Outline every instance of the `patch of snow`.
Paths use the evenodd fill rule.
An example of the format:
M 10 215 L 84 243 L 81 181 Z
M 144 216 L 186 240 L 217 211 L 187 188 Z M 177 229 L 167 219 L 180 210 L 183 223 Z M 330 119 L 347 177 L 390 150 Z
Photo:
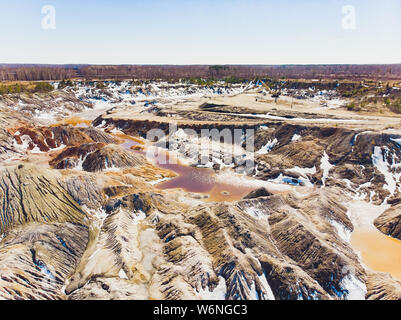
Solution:
M 307 174 L 315 174 L 316 172 L 316 168 L 315 166 L 311 168 L 305 168 L 295 167 L 290 169 L 286 169 L 285 171 L 298 173 L 305 177 L 306 177 Z
M 335 229 L 337 233 L 340 237 L 344 241 L 349 243 L 351 239 L 352 231 L 342 224 L 335 220 L 331 219 L 329 221 Z
M 259 151 L 256 152 L 256 154 L 261 155 L 269 153 L 278 143 L 278 141 L 275 137 L 273 140 L 269 140 L 266 145 L 262 147 Z
M 393 139 L 395 138 L 390 138 L 390 140 L 391 140 L 400 146 L 401 146 L 401 138 Z
M 149 181 L 148 183 L 152 185 L 156 185 L 160 183 L 171 179 L 172 178 L 166 177 L 164 178 L 162 178 L 157 180 Z
M 123 269 L 120 269 L 119 274 L 118 273 L 119 278 L 123 279 L 127 279 L 128 281 L 128 277 L 126 273 Z
M 113 128 L 110 132 L 116 134 L 123 134 L 123 132 L 119 129 L 117 127 Z
M 263 275 L 259 276 L 259 279 L 263 286 L 266 292 L 266 295 L 262 296 L 263 300 L 275 300 L 275 298 L 272 290 L 270 286 L 267 281 L 265 274 L 261 274 Z
M 83 164 L 85 160 L 87 155 L 82 155 L 84 156 L 80 156 L 79 160 L 78 158 L 78 163 L 74 169 L 83 171 Z
M 296 134 L 295 133 L 291 140 L 293 142 L 297 141 L 302 138 L 300 135 Z
M 321 159 L 320 169 L 321 168 L 323 172 L 322 183 L 323 181 L 323 186 L 325 186 L 330 170 L 335 166 L 329 163 L 329 157 L 325 151 L 322 158 Z
M 346 294 L 346 299 L 349 300 L 365 300 L 365 298 L 367 291 L 366 285 L 352 274 L 350 274 L 343 278 L 343 279 L 340 284 L 342 288 L 348 291 L 348 294 Z
M 254 207 L 248 207 L 243 211 L 249 215 L 257 219 L 260 219 L 265 216 L 265 215 L 262 210 L 259 209 Z
M 136 215 L 134 217 L 132 222 L 133 224 L 137 224 L 141 221 L 145 219 L 146 219 L 146 215 L 142 210 L 138 210 L 137 212 L 136 210 Z
M 225 279 L 221 276 L 219 276 L 219 283 L 215 289 L 213 291 L 209 291 L 209 288 L 207 287 L 204 289 L 201 287 L 199 291 L 195 291 L 195 296 L 203 300 L 225 300 L 227 291 L 226 283 Z
M 106 125 L 106 121 L 105 120 L 101 120 L 103 121 L 96 127 L 104 128 Z
M 370 228 L 375 228 L 373 224 L 374 220 L 390 207 L 389 203 L 378 206 L 364 201 L 359 200 L 355 200 L 348 203 L 348 209 L 347 214 L 353 224 L 355 228 L 361 228 L 365 227 Z
M 386 185 L 383 187 L 389 191 L 392 196 L 396 190 L 397 185 L 397 181 L 394 176 L 392 172 L 389 169 L 389 165 L 387 161 L 387 153 L 388 151 L 386 147 L 384 147 L 386 151 L 384 155 L 381 148 L 377 146 L 376 145 L 374 149 L 374 153 L 372 156 L 372 162 L 376 169 L 385 177 Z

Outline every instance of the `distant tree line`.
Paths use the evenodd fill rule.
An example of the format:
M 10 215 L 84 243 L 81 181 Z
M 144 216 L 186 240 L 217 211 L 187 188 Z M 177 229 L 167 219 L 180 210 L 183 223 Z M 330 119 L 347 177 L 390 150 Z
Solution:
M 0 65 L 0 81 L 42 81 L 61 80 L 71 78 L 77 76 L 77 68 L 66 66 L 54 66 L 32 65 Z
M 145 80 L 160 79 L 173 82 L 182 79 L 225 79 L 229 82 L 259 78 L 292 79 L 336 79 L 341 80 L 346 79 L 357 80 L 361 79 L 394 80 L 401 79 L 401 63 L 391 65 L 283 65 L 279 66 L 273 65 L 151 65 L 0 65 L 0 81 L 42 81 L 63 80 L 76 78 L 87 79 L 134 79 Z

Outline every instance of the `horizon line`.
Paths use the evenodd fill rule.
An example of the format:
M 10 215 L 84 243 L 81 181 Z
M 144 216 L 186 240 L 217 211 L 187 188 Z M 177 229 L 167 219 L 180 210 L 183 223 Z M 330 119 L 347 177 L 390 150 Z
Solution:
M 0 66 L 26 65 L 37 66 L 212 66 L 216 65 L 227 66 L 328 66 L 351 65 L 358 65 L 362 66 L 377 65 L 401 65 L 401 62 L 387 63 L 293 63 L 271 64 L 262 64 L 258 63 L 254 64 L 248 63 L 239 63 L 235 64 L 231 63 L 226 64 L 218 63 L 203 64 L 201 63 L 188 64 L 156 63 L 140 63 L 134 64 L 124 63 L 120 64 L 108 63 L 32 63 L 26 62 L 6 63 L 0 62 Z

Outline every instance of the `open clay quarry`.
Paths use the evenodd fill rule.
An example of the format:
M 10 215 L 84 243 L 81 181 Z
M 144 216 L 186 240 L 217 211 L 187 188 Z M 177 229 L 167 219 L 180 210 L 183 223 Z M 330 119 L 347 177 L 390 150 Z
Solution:
M 308 300 L 401 299 L 401 117 L 390 111 L 355 110 L 350 107 L 351 99 L 340 94 L 336 87 L 321 90 L 311 82 L 303 89 L 281 89 L 279 94 L 262 81 L 250 81 L 228 84 L 222 81 L 206 85 L 183 82 L 145 81 L 51 81 L 52 91 L 31 93 L 8 93 L 0 96 L 0 299 L 107 299 Z M 235 132 L 239 132 L 238 139 L 225 139 L 223 132 Z M 217 140 L 201 133 L 214 129 L 219 134 Z M 401 84 L 394 82 L 391 92 L 399 92 Z M 158 137 L 154 139 L 148 133 L 158 128 Z

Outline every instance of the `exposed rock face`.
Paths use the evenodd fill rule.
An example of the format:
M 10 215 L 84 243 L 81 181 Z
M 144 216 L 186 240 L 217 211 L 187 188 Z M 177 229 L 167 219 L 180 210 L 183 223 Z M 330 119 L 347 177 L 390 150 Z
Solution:
M 67 281 L 66 293 L 71 294 L 69 299 L 103 298 L 146 299 L 160 296 L 152 290 L 151 276 L 155 271 L 153 266 L 154 260 L 162 254 L 158 246 L 161 242 L 153 228 L 142 221 L 147 217 L 142 210 L 149 210 L 152 206 L 144 195 L 132 195 L 123 198 L 112 200 L 105 207 L 108 214 L 97 235 L 92 239 L 75 272 Z
M 109 144 L 118 142 L 117 141 L 117 139 L 113 136 L 103 131 L 93 127 L 89 127 L 85 128 L 80 128 L 83 132 L 93 140 L 93 142 Z
M 54 139 L 58 145 L 62 144 L 67 146 L 76 145 L 80 145 L 84 143 L 89 143 L 93 142 L 102 143 L 113 143 L 117 140 L 110 135 L 102 131 L 95 128 L 90 127 L 86 128 L 79 128 L 68 125 L 64 125 L 51 128 L 54 135 Z
M 85 214 L 79 205 L 68 193 L 64 187 L 61 175 L 56 172 L 43 169 L 30 165 L 21 165 L 13 167 L 7 167 L 0 172 L 0 197 L 2 204 L 0 211 L 1 222 L 0 223 L 0 232 L 3 233 L 18 225 L 22 225 L 31 222 L 38 222 L 45 223 L 49 221 L 58 222 L 84 223 Z
M 13 156 L 16 156 L 20 154 L 19 150 L 16 149 L 14 145 L 14 138 L 7 128 L 19 126 L 23 123 L 27 124 L 30 119 L 25 116 L 19 112 L 15 112 L 15 109 L 9 109 L 1 100 L 5 98 L 2 95 L 0 98 L 0 160 L 5 160 Z
M 87 250 L 81 260 L 75 274 L 71 277 L 67 283 L 66 292 L 68 294 L 81 287 L 92 277 L 119 277 L 120 270 L 131 279 L 135 276 L 138 277 L 131 268 L 133 268 L 135 264 L 141 260 L 141 255 L 138 249 L 137 237 L 139 231 L 135 220 L 141 218 L 128 211 L 119 211 L 107 216 L 102 226 L 97 239 L 89 245 Z
M 280 150 L 280 156 L 282 156 L 281 160 L 274 156 L 274 153 L 272 153 L 260 158 L 264 161 L 268 163 L 273 167 L 277 167 L 281 166 L 289 169 L 296 167 L 296 166 L 304 168 L 311 168 L 315 166 L 315 164 L 319 162 L 322 154 L 323 154 L 323 148 L 314 142 L 312 141 L 305 141 L 303 142 L 296 142 L 292 144 L 283 146 Z
M 133 283 L 125 278 L 113 277 L 114 278 L 96 277 L 91 280 L 84 288 L 75 291 L 68 296 L 68 300 L 146 300 L 150 298 L 145 285 L 137 285 Z
M 200 229 L 200 241 L 211 256 L 211 260 L 217 276 L 224 278 L 226 283 L 226 299 L 252 299 L 256 297 L 263 299 L 283 298 L 292 299 L 297 299 L 300 290 L 302 298 L 312 298 L 316 293 L 316 297 L 323 299 L 328 297 L 320 285 L 294 264 L 290 263 L 286 267 L 294 273 L 294 278 L 303 283 L 304 288 L 301 289 L 288 283 L 280 283 L 277 272 L 283 264 L 287 264 L 286 257 L 277 249 L 270 233 L 266 233 L 268 226 L 267 222 L 255 224 L 252 218 L 236 208 L 226 205 L 219 205 L 215 207 L 211 207 L 191 212 L 189 220 Z M 270 285 L 272 277 L 275 281 Z M 276 290 L 280 287 L 283 291 Z
M 387 210 L 374 221 L 374 225 L 383 233 L 385 234 L 401 240 L 401 205 L 399 204 L 392 207 Z
M 345 298 L 348 293 L 341 281 L 352 273 L 363 280 L 363 270 L 359 264 L 356 255 L 350 254 L 346 244 L 333 238 L 328 241 L 323 232 L 326 228 L 327 235 L 332 227 L 327 219 L 322 219 L 327 215 L 335 219 L 346 219 L 344 211 L 332 217 L 331 207 L 333 199 L 321 200 L 316 196 L 317 203 L 309 204 L 306 200 L 302 209 L 295 205 L 295 209 L 285 205 L 289 200 L 278 196 L 240 201 L 237 206 L 223 204 L 199 207 L 187 213 L 183 222 L 178 221 L 171 226 L 161 219 L 161 235 L 171 246 L 185 236 L 194 237 L 209 253 L 217 277 L 224 277 L 226 284 L 226 299 L 250 299 L 255 293 L 260 297 L 282 299 L 305 299 Z M 295 216 L 281 226 L 278 218 L 284 210 L 292 210 Z M 311 231 L 310 219 L 322 220 L 319 230 Z M 336 268 L 327 255 L 341 262 Z M 259 211 L 259 217 L 255 218 L 246 213 Z M 293 236 L 286 230 L 294 224 Z M 282 276 L 282 270 L 287 270 L 289 275 Z M 302 283 L 301 288 L 293 284 Z M 305 256 L 298 255 L 305 250 Z M 264 282 L 264 277 L 269 285 Z M 335 245 L 329 242 L 335 241 Z
M 154 120 L 142 119 L 128 119 L 114 118 L 111 116 L 102 115 L 95 119 L 92 124 L 96 127 L 106 127 L 117 128 L 127 134 L 134 136 L 146 137 L 147 133 L 152 129 L 157 128 L 163 131 L 167 136 L 170 132 L 170 127 L 171 123 L 177 124 L 179 129 L 192 129 L 199 133 L 200 133 L 202 129 L 216 129 L 220 130 L 227 129 L 251 129 L 260 125 L 260 121 L 246 121 L 238 122 L 237 119 L 233 119 L 233 121 L 229 122 L 225 119 L 221 119 L 221 122 L 216 123 L 216 115 L 213 114 L 212 117 L 204 122 L 196 122 L 198 121 L 189 122 L 179 117 L 174 120 L 178 121 L 171 121 L 171 119 L 158 119 Z

